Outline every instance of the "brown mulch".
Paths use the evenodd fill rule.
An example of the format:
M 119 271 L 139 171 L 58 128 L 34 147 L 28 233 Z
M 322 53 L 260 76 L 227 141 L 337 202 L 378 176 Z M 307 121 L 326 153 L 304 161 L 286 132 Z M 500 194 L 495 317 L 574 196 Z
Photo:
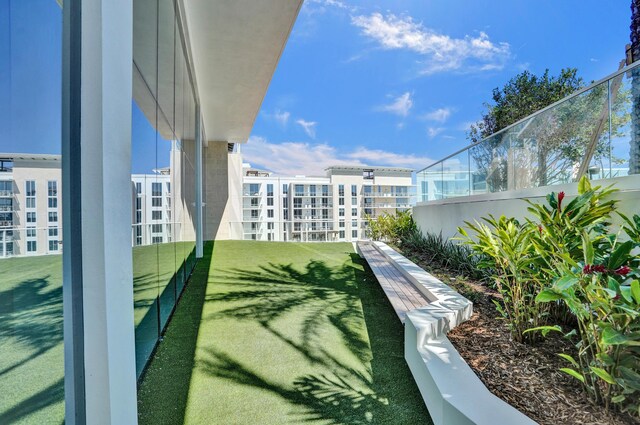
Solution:
M 550 424 L 608 424 L 617 425 L 640 424 L 640 420 L 621 413 L 605 411 L 604 407 L 592 404 L 578 381 L 559 371 L 560 367 L 567 367 L 567 362 L 558 357 L 557 353 L 565 352 L 575 357 L 574 343 L 557 334 L 551 333 L 534 347 L 513 341 L 505 323 L 499 316 L 492 300 L 498 298 L 499 294 L 487 287 L 460 277 L 453 277 L 446 271 L 436 270 L 421 262 L 419 258 L 409 256 L 413 261 L 417 261 L 423 268 L 473 301 L 474 314 L 470 320 L 460 325 L 448 334 L 449 339 L 476 374 L 491 392 L 542 425 Z

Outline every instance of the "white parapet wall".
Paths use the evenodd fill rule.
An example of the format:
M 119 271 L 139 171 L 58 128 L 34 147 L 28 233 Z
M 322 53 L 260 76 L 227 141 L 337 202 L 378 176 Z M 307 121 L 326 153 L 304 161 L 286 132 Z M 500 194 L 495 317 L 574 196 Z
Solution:
M 479 379 L 446 337 L 447 332 L 470 318 L 473 312 L 472 303 L 452 289 L 382 242 L 375 242 L 375 246 L 385 257 L 391 263 L 424 294 L 430 302 L 427 306 L 413 310 L 407 313 L 405 324 L 405 357 L 434 423 L 438 425 L 489 425 L 504 424 L 514 425 L 535 424 L 535 422 L 490 392 Z
M 413 217 L 421 231 L 425 233 L 441 234 L 447 238 L 456 236 L 458 226 L 464 226 L 465 221 L 479 220 L 487 215 L 514 217 L 520 220 L 528 216 L 526 199 L 536 202 L 544 202 L 548 193 L 564 191 L 569 199 L 577 194 L 577 183 L 567 184 L 509 191 L 458 197 L 420 203 L 413 208 Z M 610 185 L 619 190 L 613 197 L 619 201 L 619 210 L 628 215 L 640 213 L 640 174 L 609 179 L 592 181 L 592 185 L 605 187 Z

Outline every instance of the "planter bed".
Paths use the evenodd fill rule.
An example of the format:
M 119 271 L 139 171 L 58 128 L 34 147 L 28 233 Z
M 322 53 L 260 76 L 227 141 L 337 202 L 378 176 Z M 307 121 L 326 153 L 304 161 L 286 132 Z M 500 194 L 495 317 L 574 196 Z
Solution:
M 448 333 L 448 338 L 476 374 L 490 391 L 542 425 L 549 424 L 640 424 L 640 420 L 621 413 L 607 412 L 604 407 L 593 405 L 581 387 L 574 379 L 559 371 L 559 367 L 566 367 L 566 363 L 556 355 L 562 351 L 574 355 L 573 343 L 560 336 L 550 334 L 534 347 L 512 341 L 506 324 L 497 313 L 493 301 L 499 298 L 499 294 L 483 285 L 473 282 L 440 269 L 435 269 L 417 253 L 399 250 L 408 258 L 459 292 L 474 303 L 474 313 L 471 319 Z

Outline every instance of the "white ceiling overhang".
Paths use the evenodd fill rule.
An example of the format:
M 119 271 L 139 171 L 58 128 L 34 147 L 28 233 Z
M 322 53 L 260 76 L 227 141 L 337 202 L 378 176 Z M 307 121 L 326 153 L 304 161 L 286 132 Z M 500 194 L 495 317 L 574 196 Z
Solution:
M 302 4 L 302 0 L 183 0 L 195 77 L 207 140 L 240 143 L 246 142 L 280 57 Z

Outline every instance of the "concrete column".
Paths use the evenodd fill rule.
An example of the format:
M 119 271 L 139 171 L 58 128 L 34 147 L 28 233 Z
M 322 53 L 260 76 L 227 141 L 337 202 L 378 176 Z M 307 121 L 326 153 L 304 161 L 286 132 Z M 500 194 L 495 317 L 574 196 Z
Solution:
M 67 400 L 66 424 L 137 424 L 137 413 L 131 243 L 131 176 L 132 16 L 132 0 L 65 0 L 63 111 L 64 253 L 65 388 Z

